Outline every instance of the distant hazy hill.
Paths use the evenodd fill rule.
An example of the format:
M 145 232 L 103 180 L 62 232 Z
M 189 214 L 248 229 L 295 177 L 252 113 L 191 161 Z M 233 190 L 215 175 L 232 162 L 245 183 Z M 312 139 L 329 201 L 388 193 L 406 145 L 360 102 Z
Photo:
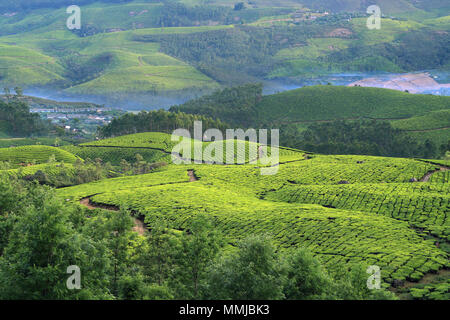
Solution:
M 0 5 L 0 87 L 42 88 L 68 95 L 99 96 L 123 100 L 131 95 L 145 94 L 149 96 L 162 95 L 173 98 L 197 96 L 220 88 L 223 84 L 234 85 L 267 79 L 279 79 L 313 76 L 336 72 L 371 71 L 402 72 L 445 68 L 449 65 L 448 33 L 450 29 L 449 10 L 440 2 L 377 0 L 383 13 L 396 19 L 383 18 L 381 30 L 367 30 L 366 18 L 361 15 L 372 2 L 359 0 L 328 1 L 295 0 L 257 1 L 242 10 L 233 10 L 236 1 L 212 0 L 205 4 L 201 0 L 179 1 L 131 1 L 111 0 L 97 1 L 87 0 L 75 2 L 82 7 L 82 30 L 71 32 L 66 27 L 67 14 L 64 7 L 73 3 L 63 0 L 3 1 Z M 316 20 L 293 21 L 292 16 L 302 4 L 313 9 L 323 7 L 331 14 L 315 16 Z M 358 12 L 357 16 L 346 14 L 332 14 L 343 11 Z M 303 8 L 302 14 L 306 16 L 309 9 Z

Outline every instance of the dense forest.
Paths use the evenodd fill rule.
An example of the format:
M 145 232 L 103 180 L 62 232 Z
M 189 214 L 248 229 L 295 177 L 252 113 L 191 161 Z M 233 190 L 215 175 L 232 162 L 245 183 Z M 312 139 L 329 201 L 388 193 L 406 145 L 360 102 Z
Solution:
M 217 128 L 221 130 L 225 130 L 227 126 L 219 120 L 214 120 L 208 117 L 188 114 L 180 112 L 169 112 L 162 110 L 148 112 L 143 111 L 138 114 L 133 114 L 129 113 L 115 119 L 109 124 L 98 129 L 99 136 L 103 138 L 143 132 L 157 132 L 172 133 L 175 129 L 184 128 L 188 130 L 193 134 L 194 121 L 201 121 L 203 125 L 203 129 L 206 130 L 209 128 Z
M 48 134 L 53 127 L 53 125 L 49 122 L 42 120 L 38 114 L 30 113 L 30 109 L 27 103 L 21 101 L 17 98 L 22 94 L 20 89 L 17 95 L 12 96 L 8 93 L 6 96 L 6 101 L 0 100 L 0 132 L 13 137 L 23 137 L 40 136 Z
M 427 140 L 422 144 L 411 138 L 406 132 L 393 128 L 390 123 L 383 121 L 362 121 L 333 121 L 325 123 L 319 123 L 311 124 L 306 131 L 299 134 L 297 126 L 291 126 L 285 127 L 282 131 L 283 133 L 280 139 L 282 145 L 290 145 L 310 151 L 325 154 L 345 154 L 385 156 L 398 157 L 409 157 L 438 158 L 445 155 L 448 145 L 437 146 L 432 140 Z
M 256 104 L 261 101 L 262 97 L 263 84 L 248 84 L 217 91 L 210 95 L 206 95 L 197 99 L 192 100 L 178 106 L 171 107 L 169 111 L 176 112 L 185 112 L 191 114 L 199 114 L 216 119 L 219 119 L 234 126 L 243 126 L 247 127 L 255 125 L 255 120 L 257 113 Z

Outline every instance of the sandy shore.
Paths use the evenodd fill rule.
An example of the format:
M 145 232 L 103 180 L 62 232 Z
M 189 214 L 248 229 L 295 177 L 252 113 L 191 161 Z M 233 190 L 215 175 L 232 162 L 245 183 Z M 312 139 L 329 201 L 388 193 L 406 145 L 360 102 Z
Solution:
M 367 78 L 359 81 L 353 82 L 347 86 L 375 87 L 392 89 L 402 91 L 408 91 L 411 93 L 420 93 L 438 91 L 442 89 L 450 88 L 450 84 L 440 84 L 433 79 L 430 74 L 426 73 L 419 73 L 415 74 L 393 75 L 392 76 L 380 77 Z

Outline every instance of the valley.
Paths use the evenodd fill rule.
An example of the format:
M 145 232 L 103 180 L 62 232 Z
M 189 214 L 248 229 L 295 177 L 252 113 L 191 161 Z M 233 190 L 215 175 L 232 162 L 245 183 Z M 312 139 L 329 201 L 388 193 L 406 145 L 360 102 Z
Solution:
M 7 300 L 96 301 L 112 300 L 107 309 L 111 311 L 118 301 L 143 300 L 147 317 L 160 307 L 167 318 L 182 317 L 180 306 L 221 304 L 228 301 L 241 310 L 234 301 L 271 306 L 269 318 L 282 318 L 275 302 L 286 312 L 292 307 L 297 313 L 312 300 L 325 302 L 366 300 L 365 305 L 381 311 L 379 301 L 408 300 L 415 307 L 427 300 L 450 301 L 450 36 L 450 4 L 439 0 L 244 0 L 79 0 L 74 7 L 72 0 L 17 0 L 0 2 L 0 170 L 0 304 Z M 403 313 L 400 302 L 391 304 Z M 310 304 L 314 310 L 330 309 Z

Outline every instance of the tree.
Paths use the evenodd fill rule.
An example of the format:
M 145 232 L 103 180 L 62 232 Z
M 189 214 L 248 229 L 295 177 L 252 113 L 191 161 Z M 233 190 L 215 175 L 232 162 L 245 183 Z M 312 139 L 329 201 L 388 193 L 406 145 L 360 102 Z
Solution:
M 122 173 L 127 173 L 130 169 L 131 167 L 129 163 L 124 159 L 123 158 L 120 162 L 120 166 Z
M 432 158 L 436 157 L 437 153 L 437 149 L 435 143 L 432 141 L 428 139 L 427 139 L 424 144 L 424 150 L 423 154 L 424 158 L 432 159 Z
M 275 249 L 267 237 L 259 237 L 253 236 L 241 241 L 238 245 L 238 250 L 228 256 L 223 256 L 209 269 L 206 292 L 206 297 L 212 299 L 258 300 L 275 300 L 284 298 L 283 291 L 283 285 L 284 281 L 280 264 L 275 253 Z
M 287 299 L 300 300 L 310 300 L 323 298 L 326 294 L 331 284 L 332 279 L 327 275 L 325 270 L 317 259 L 313 257 L 309 251 L 305 249 L 300 249 L 285 257 L 286 276 L 287 276 L 286 284 L 284 288 L 284 293 Z
M 110 297 L 106 290 L 107 280 L 106 276 L 107 260 L 106 249 L 102 243 L 98 243 L 75 230 L 70 219 L 72 208 L 63 204 L 49 189 L 34 185 L 28 191 L 27 200 L 16 210 L 14 226 L 8 237 L 8 243 L 0 260 L 0 299 L 104 299 Z M 70 290 L 66 285 L 68 277 L 67 268 L 73 265 L 79 266 L 82 273 L 82 288 L 78 290 Z
M 163 220 L 162 220 L 152 225 L 152 227 L 147 238 L 148 248 L 145 255 L 143 257 L 143 264 L 146 274 L 152 283 L 156 283 L 160 286 L 164 285 L 168 279 L 174 266 L 175 252 L 174 248 L 177 246 L 176 240 L 172 234 L 169 231 L 167 223 Z
M 10 89 L 9 87 L 5 87 L 4 90 L 4 94 L 7 101 L 11 98 L 11 94 Z
M 329 299 L 356 300 L 396 300 L 397 298 L 394 294 L 382 288 L 378 289 L 369 289 L 367 285 L 368 275 L 366 272 L 367 268 L 366 266 L 359 264 L 357 265 L 353 265 L 349 270 L 341 268 L 333 275 L 334 280 L 333 281 L 329 297 Z
M 23 89 L 20 87 L 18 86 L 14 88 L 15 94 L 16 92 L 16 97 L 18 97 L 18 98 L 23 96 Z
M 127 251 L 129 242 L 133 234 L 131 231 L 133 224 L 133 222 L 129 211 L 121 207 L 120 211 L 112 213 L 112 218 L 110 219 L 108 228 L 110 233 L 109 242 L 109 246 L 112 253 L 111 259 L 112 265 L 112 277 L 111 288 L 115 296 L 118 296 L 119 290 L 119 280 L 122 275 L 124 275 L 128 265 L 128 259 L 129 259 Z
M 175 286 L 178 296 L 175 298 L 190 299 L 197 299 L 201 298 L 200 291 L 206 279 L 207 274 L 206 270 L 208 266 L 214 259 L 223 243 L 223 241 L 220 235 L 213 226 L 211 220 L 204 216 L 198 216 L 193 221 L 189 230 L 184 231 L 176 261 L 177 268 L 171 281 L 173 286 Z

